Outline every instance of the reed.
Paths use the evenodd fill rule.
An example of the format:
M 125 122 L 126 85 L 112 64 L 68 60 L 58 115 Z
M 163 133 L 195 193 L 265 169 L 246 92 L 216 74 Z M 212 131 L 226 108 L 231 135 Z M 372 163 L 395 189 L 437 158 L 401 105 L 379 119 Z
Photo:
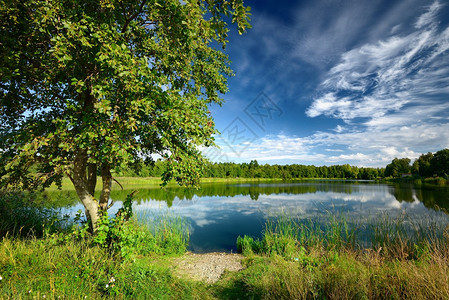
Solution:
M 328 216 L 326 224 L 322 224 L 322 220 L 313 220 L 303 221 L 293 218 L 287 219 L 269 220 L 260 241 L 244 235 L 237 240 L 238 249 L 246 256 L 246 269 L 234 279 L 233 285 L 241 287 L 241 294 L 249 298 L 268 299 L 449 299 L 449 235 L 447 217 L 435 215 L 415 220 L 405 213 L 395 217 L 382 213 L 367 223 L 351 220 L 344 214 Z M 372 232 L 366 236 L 366 231 Z

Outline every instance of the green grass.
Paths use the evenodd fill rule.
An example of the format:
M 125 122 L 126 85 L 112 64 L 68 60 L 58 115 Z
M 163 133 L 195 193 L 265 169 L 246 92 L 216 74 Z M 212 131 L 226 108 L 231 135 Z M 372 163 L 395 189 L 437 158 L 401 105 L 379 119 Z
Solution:
M 63 231 L 59 230 L 52 234 L 46 230 L 39 238 L 31 234 L 24 236 L 6 234 L 0 242 L 0 299 L 60 299 L 100 299 L 104 298 L 131 299 L 200 299 L 206 289 L 204 285 L 194 283 L 174 277 L 167 261 L 172 257 L 184 254 L 188 244 L 188 224 L 180 217 L 164 215 L 143 223 L 134 218 L 125 226 L 121 228 L 120 239 L 115 242 L 122 245 L 118 248 L 112 248 L 107 244 L 99 244 L 90 236 L 79 235 L 82 231 L 76 225 Z M 45 218 L 45 214 L 37 214 L 34 219 L 38 225 L 43 221 L 38 218 Z
M 148 249 L 148 253 L 162 254 L 165 255 L 169 254 L 178 255 L 183 254 L 187 251 L 187 247 L 189 242 L 189 225 L 187 221 L 180 216 L 172 215 L 168 211 L 164 214 L 160 215 L 153 214 L 149 211 L 139 211 L 139 213 L 135 216 L 134 221 L 140 229 L 138 230 L 148 232 L 150 237 L 143 245 Z
M 0 284 L 0 298 L 23 299 L 60 299 L 100 299 L 104 298 L 129 299 L 188 299 L 199 298 L 204 289 L 199 285 L 173 276 L 168 263 L 161 263 L 162 259 L 159 255 L 157 265 L 153 255 L 139 256 L 129 261 L 122 261 L 103 248 L 97 246 L 93 247 L 85 242 L 77 242 L 69 241 L 60 245 L 50 238 L 41 239 L 19 240 L 4 238 L 0 244 L 0 273 L 2 277 Z
M 363 253 L 347 251 L 341 252 L 328 252 L 317 249 L 311 249 L 304 256 L 310 259 L 308 263 L 286 260 L 279 256 L 253 256 L 245 260 L 246 268 L 237 275 L 233 275 L 226 281 L 224 280 L 217 285 L 219 293 L 230 293 L 233 287 L 238 287 L 239 291 L 233 290 L 234 294 L 241 294 L 240 298 L 261 299 L 447 299 L 449 295 L 449 271 L 447 254 L 436 252 L 430 254 L 430 261 L 388 260 L 373 252 L 367 252 Z
M 231 279 L 233 286 L 239 286 L 242 294 L 255 299 L 449 299 L 449 229 L 431 220 L 414 222 L 405 216 L 394 218 L 384 215 L 376 222 L 366 225 L 375 232 L 370 237 L 370 248 L 364 248 L 358 241 L 363 240 L 358 235 L 361 224 L 350 223 L 344 215 L 330 215 L 327 223 L 323 226 L 312 221 L 304 223 L 294 219 L 285 217 L 275 220 L 268 220 L 261 240 L 255 240 L 247 236 L 237 240 L 238 249 L 247 257 L 245 270 Z M 229 283 L 220 285 L 223 292 L 229 292 Z
M 130 190 L 138 188 L 160 188 L 162 181 L 160 177 L 117 177 L 115 178 L 120 184 L 115 181 L 113 183 L 113 189 L 120 189 L 122 185 L 125 190 Z M 254 182 L 258 182 L 262 181 L 264 182 L 271 181 L 275 182 L 283 180 L 279 178 L 270 179 L 264 178 L 201 178 L 200 183 L 231 183 Z M 62 183 L 61 190 L 66 191 L 70 191 L 74 190 L 72 182 L 67 178 L 63 178 Z M 57 185 L 53 185 L 47 190 L 52 191 L 58 190 Z M 167 187 L 179 186 L 174 182 L 170 182 Z M 99 178 L 98 183 L 98 188 L 101 183 Z

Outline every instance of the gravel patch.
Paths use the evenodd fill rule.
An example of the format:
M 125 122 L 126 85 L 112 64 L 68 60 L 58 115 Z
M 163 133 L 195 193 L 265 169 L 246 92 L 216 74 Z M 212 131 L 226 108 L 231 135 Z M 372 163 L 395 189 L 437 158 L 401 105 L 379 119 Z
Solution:
M 232 271 L 238 271 L 243 269 L 241 262 L 243 256 L 239 254 L 221 253 L 213 253 L 197 254 L 188 252 L 183 256 L 174 260 L 174 266 L 175 264 L 174 272 L 179 276 L 188 276 L 195 280 L 211 283 L 218 281 L 225 270 Z

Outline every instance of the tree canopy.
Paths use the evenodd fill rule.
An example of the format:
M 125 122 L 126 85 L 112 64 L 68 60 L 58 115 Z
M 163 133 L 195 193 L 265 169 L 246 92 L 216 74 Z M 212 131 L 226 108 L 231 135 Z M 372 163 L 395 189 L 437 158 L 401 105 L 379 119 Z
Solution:
M 410 166 L 410 158 L 400 158 L 402 159 L 395 158 L 391 163 L 386 166 L 385 172 L 385 176 L 399 177 L 404 174 L 411 173 L 418 176 L 426 178 L 435 176 L 446 177 L 449 175 L 449 149 L 445 148 L 434 153 L 430 152 L 421 155 L 414 161 L 412 166 Z
M 241 34 L 249 27 L 249 9 L 245 7 L 242 0 L 202 0 L 197 1 L 161 0 L 130 1 L 126 0 L 51 0 L 47 1 L 27 0 L 0 0 L 0 125 L 0 180 L 3 187 L 12 186 L 28 189 L 48 186 L 65 175 L 71 179 L 94 227 L 100 211 L 107 209 L 112 181 L 111 169 L 136 165 L 143 160 L 151 160 L 152 155 L 158 154 L 168 162 L 168 168 L 162 177 L 167 181 L 174 178 L 181 184 L 188 185 L 197 183 L 200 175 L 202 160 L 197 146 L 213 144 L 214 123 L 208 107 L 211 103 L 221 103 L 220 94 L 227 92 L 227 77 L 232 75 L 228 58 L 222 50 L 226 46 L 229 23 L 235 23 Z M 98 173 L 102 178 L 102 192 L 98 200 L 94 196 Z M 38 166 L 38 175 L 30 175 L 29 168 Z
M 410 161 L 412 161 L 408 158 L 394 158 L 391 163 L 386 166 L 385 171 L 385 176 L 400 177 L 405 174 L 409 174 L 411 170 Z

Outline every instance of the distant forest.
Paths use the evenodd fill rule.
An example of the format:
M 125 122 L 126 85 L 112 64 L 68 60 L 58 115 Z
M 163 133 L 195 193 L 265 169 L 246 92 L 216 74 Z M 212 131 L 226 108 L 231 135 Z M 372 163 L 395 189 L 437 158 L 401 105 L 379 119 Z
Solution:
M 369 180 L 388 177 L 397 178 L 407 176 L 424 177 L 447 177 L 449 173 L 449 149 L 444 149 L 434 153 L 423 154 L 411 164 L 411 159 L 407 158 L 396 158 L 384 168 L 358 167 L 347 164 L 341 165 L 325 166 L 303 165 L 299 164 L 283 165 L 279 165 L 259 164 L 256 159 L 248 163 L 233 163 L 227 162 L 215 163 L 209 162 L 204 166 L 203 177 L 218 178 L 271 178 L 294 179 L 309 178 L 350 179 L 365 179 Z M 139 176 L 146 177 L 150 176 L 161 177 L 166 168 L 166 162 L 159 160 L 149 165 L 140 164 L 135 170 L 125 170 L 117 171 L 115 175 L 122 176 Z
M 257 160 L 253 160 L 249 163 L 231 163 L 227 162 L 219 163 L 209 163 L 204 166 L 203 177 L 218 178 L 278 178 L 287 179 L 314 178 L 336 178 L 359 179 L 374 179 L 384 177 L 385 168 L 361 168 L 348 165 L 350 164 L 318 167 L 297 164 L 287 165 L 279 165 L 259 164 Z M 140 165 L 138 169 L 134 170 L 118 171 L 116 174 L 120 176 L 141 176 L 145 177 L 150 176 L 160 177 L 166 169 L 166 162 L 159 160 L 150 165 Z

